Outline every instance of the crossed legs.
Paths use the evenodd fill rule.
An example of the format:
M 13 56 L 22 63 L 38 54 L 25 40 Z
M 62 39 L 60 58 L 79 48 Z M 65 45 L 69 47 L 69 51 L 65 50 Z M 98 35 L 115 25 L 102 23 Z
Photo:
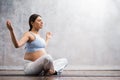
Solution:
M 41 57 L 40 58 L 33 62 L 29 62 L 29 63 L 25 65 L 24 70 L 25 74 L 35 75 L 38 74 L 42 75 L 42 71 L 45 75 L 48 74 L 46 75 L 51 75 L 55 73 L 57 71 L 58 72 L 62 72 L 62 70 L 66 67 L 68 62 L 67 63 L 67 59 L 64 58 L 53 61 L 52 57 L 49 55 L 45 55 Z

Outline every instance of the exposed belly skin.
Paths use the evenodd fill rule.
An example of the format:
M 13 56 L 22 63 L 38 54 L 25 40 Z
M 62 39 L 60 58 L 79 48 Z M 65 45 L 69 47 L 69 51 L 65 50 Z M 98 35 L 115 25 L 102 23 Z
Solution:
M 29 52 L 25 53 L 24 59 L 27 60 L 34 61 L 42 56 L 46 54 L 46 53 L 45 49 L 41 49 L 41 50 L 33 52 Z

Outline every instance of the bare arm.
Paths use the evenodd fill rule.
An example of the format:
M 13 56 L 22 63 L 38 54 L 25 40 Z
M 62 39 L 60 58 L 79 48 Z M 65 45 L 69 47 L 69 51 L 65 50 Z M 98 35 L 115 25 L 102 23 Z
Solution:
M 48 45 L 48 43 L 52 36 L 52 33 L 51 32 L 47 32 L 46 35 L 46 45 Z
M 16 49 L 17 48 L 18 48 L 25 44 L 29 39 L 28 35 L 25 33 L 22 38 L 18 41 L 17 40 L 15 36 L 14 31 L 12 27 L 11 23 L 8 19 L 6 22 L 6 24 L 8 29 L 9 29 L 12 41 Z

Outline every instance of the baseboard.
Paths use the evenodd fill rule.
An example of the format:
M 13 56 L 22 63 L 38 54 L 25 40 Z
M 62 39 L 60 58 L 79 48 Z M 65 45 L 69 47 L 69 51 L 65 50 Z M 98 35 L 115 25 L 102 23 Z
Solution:
M 25 68 L 22 66 L 0 66 L 0 70 L 23 70 Z
M 66 67 L 65 70 L 120 70 L 120 66 L 76 66 L 70 65 Z M 0 66 L 0 70 L 23 70 L 25 68 L 22 66 Z
M 71 66 L 67 66 L 66 70 L 120 70 L 120 66 L 77 66 L 69 65 Z

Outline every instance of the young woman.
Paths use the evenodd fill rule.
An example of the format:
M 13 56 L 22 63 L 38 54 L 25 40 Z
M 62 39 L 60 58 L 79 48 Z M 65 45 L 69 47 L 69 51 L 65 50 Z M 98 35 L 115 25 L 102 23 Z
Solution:
M 68 64 L 67 59 L 64 58 L 53 61 L 52 57 L 46 53 L 45 48 L 48 43 L 49 40 L 52 36 L 51 32 L 47 32 L 46 35 L 46 40 L 43 39 L 39 34 L 40 29 L 44 28 L 43 27 L 43 24 L 41 16 L 37 14 L 32 14 L 29 19 L 29 24 L 30 28 L 29 31 L 25 32 L 22 38 L 19 40 L 16 39 L 14 31 L 12 27 L 12 25 L 9 19 L 8 21 L 7 19 L 6 24 L 8 29 L 9 29 L 12 41 L 16 49 L 17 48 L 18 48 L 24 45 L 25 43 L 26 45 L 25 49 L 26 49 L 25 55 L 24 57 L 25 61 L 29 61 L 29 63 L 28 63 L 24 66 L 24 70 L 25 74 L 33 74 L 37 75 L 35 74 L 44 75 L 51 75 L 56 74 L 62 71 L 66 66 Z

